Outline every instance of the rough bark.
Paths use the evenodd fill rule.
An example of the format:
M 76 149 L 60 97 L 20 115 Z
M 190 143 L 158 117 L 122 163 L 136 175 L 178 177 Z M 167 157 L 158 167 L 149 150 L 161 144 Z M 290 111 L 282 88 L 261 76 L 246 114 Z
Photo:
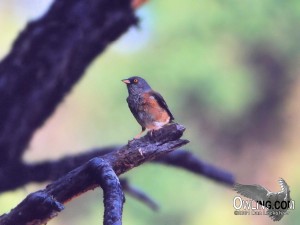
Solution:
M 104 221 L 104 225 L 121 224 L 121 219 L 123 200 L 119 181 L 117 177 L 129 170 L 147 161 L 153 160 L 162 156 L 188 143 L 187 140 L 180 139 L 185 129 L 185 128 L 177 124 L 172 124 L 151 134 L 153 135 L 148 134 L 140 139 L 131 141 L 120 149 L 106 154 L 100 157 L 96 157 L 68 173 L 64 176 L 50 184 L 43 190 L 31 194 L 22 202 L 8 214 L 4 214 L 0 219 L 0 224 L 7 225 L 20 224 L 42 224 L 57 215 L 63 208 L 62 204 L 79 195 L 100 185 L 104 192 L 104 204 L 105 208 Z
M 131 26 L 136 24 L 137 20 L 132 10 L 130 0 L 57 0 L 43 17 L 28 24 L 16 40 L 10 52 L 0 64 L 0 155 L 0 167 L 20 161 L 23 154 L 35 130 L 41 126 L 84 73 L 86 68 L 99 53 L 103 52 L 108 45 L 122 35 Z

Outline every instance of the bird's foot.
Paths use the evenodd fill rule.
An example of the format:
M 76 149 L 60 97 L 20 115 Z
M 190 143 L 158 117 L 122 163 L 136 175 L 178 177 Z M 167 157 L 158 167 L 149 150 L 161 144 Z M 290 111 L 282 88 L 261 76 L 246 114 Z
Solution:
M 132 138 L 134 139 L 128 140 L 128 144 L 130 144 L 136 139 Z

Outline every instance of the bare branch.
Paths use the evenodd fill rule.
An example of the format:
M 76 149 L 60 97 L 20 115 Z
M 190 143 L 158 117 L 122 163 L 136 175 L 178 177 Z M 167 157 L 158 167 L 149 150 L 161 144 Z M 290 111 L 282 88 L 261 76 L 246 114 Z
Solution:
M 19 210 L 12 210 L 9 214 L 5 214 L 0 217 L 0 224 L 3 225 L 23 225 L 27 224 L 27 221 L 30 221 L 32 225 L 42 224 L 42 221 L 46 221 L 45 217 L 48 220 L 57 215 L 57 213 L 64 209 L 64 206 L 53 198 L 53 197 L 44 191 L 37 191 L 37 192 L 30 194 L 17 206 Z M 28 213 L 34 209 L 35 213 Z M 26 203 L 30 202 L 30 204 Z
M 145 204 L 150 208 L 155 211 L 157 211 L 159 208 L 158 204 L 146 194 L 142 191 L 135 187 L 131 185 L 127 179 L 123 179 L 121 180 L 120 180 L 122 187 L 123 191 L 124 191 L 130 195 L 134 198 L 140 201 Z
M 137 24 L 137 20 L 133 12 L 130 0 L 56 0 L 46 14 L 41 18 L 28 24 L 24 31 L 22 31 L 12 47 L 11 51 L 0 64 L 0 146 L 1 152 L 0 167 L 21 161 L 22 156 L 35 130 L 42 125 L 47 118 L 52 114 L 56 107 L 81 77 L 88 66 L 97 55 L 105 50 L 107 46 L 127 31 L 130 26 Z
M 233 174 L 217 167 L 203 161 L 199 159 L 194 155 L 191 152 L 180 150 L 177 151 L 157 159 L 153 161 L 156 162 L 168 165 L 182 168 L 195 173 L 199 175 L 201 175 L 218 182 L 231 186 L 235 183 L 235 180 Z
M 116 151 L 111 152 L 101 157 L 95 158 L 70 172 L 56 181 L 47 186 L 44 190 L 32 194 L 34 197 L 36 193 L 44 193 L 46 197 L 53 196 L 53 203 L 64 203 L 81 194 L 98 186 L 99 184 L 99 176 L 103 173 L 95 172 L 91 172 L 91 164 L 93 169 L 96 160 L 101 160 L 102 164 L 109 165 L 117 176 L 147 161 L 153 160 L 166 154 L 188 143 L 187 140 L 180 139 L 185 129 L 183 126 L 176 124 L 172 124 L 154 132 L 152 136 L 149 134 L 139 139 L 131 141 L 127 145 Z M 39 207 L 35 201 L 31 201 L 31 198 L 27 198 L 9 213 L 4 215 L 0 219 L 0 224 L 10 225 L 17 224 L 24 224 L 33 222 L 32 218 L 39 212 Z M 119 190 L 118 185 L 116 186 L 109 182 L 107 185 L 112 185 L 107 189 L 103 191 L 112 191 L 105 196 L 113 196 L 115 201 L 110 201 L 105 198 L 104 197 L 105 207 L 106 205 L 104 219 L 109 214 L 115 214 L 114 207 L 120 208 L 121 203 L 119 198 L 115 197 L 115 190 Z M 48 220 L 58 213 L 57 208 L 49 207 L 50 208 L 45 207 L 44 216 L 43 218 L 38 217 L 39 225 Z M 24 219 L 30 218 L 31 220 L 25 220 L 18 223 L 14 223 L 13 218 L 19 219 L 16 215 L 20 214 L 24 215 Z M 24 205 L 31 210 L 29 211 L 19 211 L 24 209 Z M 116 204 L 112 208 L 110 204 Z M 109 222 L 104 225 L 113 224 Z M 105 185 L 100 185 L 104 189 Z
M 104 225 L 122 225 L 122 214 L 123 206 L 125 199 L 122 189 L 121 185 L 117 176 L 108 162 L 98 157 L 90 160 L 88 164 L 91 169 L 91 173 L 95 176 L 94 178 L 98 184 L 102 187 L 104 195 L 104 209 L 105 207 L 104 216 Z
M 98 148 L 90 150 L 75 156 L 68 156 L 58 160 L 52 161 L 47 161 L 31 165 L 22 164 L 16 165 L 0 170 L 0 193 L 18 188 L 30 182 L 38 182 L 53 181 L 86 162 L 91 159 L 98 156 L 102 156 L 108 153 L 115 151 L 121 147 L 119 146 L 111 146 L 113 147 Z M 172 152 L 165 156 L 152 161 L 155 162 L 176 167 L 180 167 L 188 171 L 201 175 L 218 182 L 231 186 L 234 182 L 234 178 L 233 174 L 206 162 L 198 158 L 191 152 L 187 150 L 177 150 L 176 152 Z

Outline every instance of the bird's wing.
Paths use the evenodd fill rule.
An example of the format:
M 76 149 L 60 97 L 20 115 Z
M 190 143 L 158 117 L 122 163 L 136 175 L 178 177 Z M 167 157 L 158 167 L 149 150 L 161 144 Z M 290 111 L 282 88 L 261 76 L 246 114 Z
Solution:
M 280 194 L 282 196 L 284 196 L 284 198 L 286 201 L 290 201 L 291 200 L 290 196 L 290 192 L 288 184 L 286 183 L 284 179 L 280 178 L 278 181 L 280 185 L 281 189 L 281 191 L 277 193 Z
M 165 109 L 170 117 L 170 121 L 174 120 L 174 117 L 170 111 L 164 99 L 158 92 L 152 91 L 151 93 L 153 96 L 157 101 L 159 105 Z
M 269 191 L 265 188 L 259 185 L 244 185 L 236 183 L 233 188 L 238 193 L 246 197 L 256 201 L 267 201 L 268 197 L 267 194 L 268 196 Z
M 281 177 L 278 181 L 280 185 L 282 192 L 286 192 L 289 191 L 289 187 L 285 181 L 285 179 L 284 181 Z

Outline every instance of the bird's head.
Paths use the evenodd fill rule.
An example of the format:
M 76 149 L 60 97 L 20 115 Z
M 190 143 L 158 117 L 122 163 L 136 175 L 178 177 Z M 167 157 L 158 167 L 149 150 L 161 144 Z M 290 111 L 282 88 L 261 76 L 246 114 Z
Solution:
M 142 78 L 137 76 L 134 76 L 127 79 L 123 79 L 122 82 L 124 82 L 127 86 L 127 87 L 129 94 L 134 94 L 134 95 L 138 94 L 142 94 L 143 93 L 151 90 L 151 88 L 147 82 Z

